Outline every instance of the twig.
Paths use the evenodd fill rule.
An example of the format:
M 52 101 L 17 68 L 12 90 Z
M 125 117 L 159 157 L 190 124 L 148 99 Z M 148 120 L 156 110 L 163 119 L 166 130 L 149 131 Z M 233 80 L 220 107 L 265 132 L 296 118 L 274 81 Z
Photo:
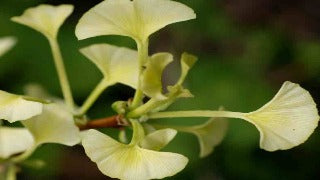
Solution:
M 125 125 L 122 122 L 122 118 L 124 118 L 120 115 L 114 115 L 109 117 L 98 119 L 89 121 L 87 124 L 83 125 L 79 125 L 80 130 L 94 129 L 97 128 L 119 128 Z

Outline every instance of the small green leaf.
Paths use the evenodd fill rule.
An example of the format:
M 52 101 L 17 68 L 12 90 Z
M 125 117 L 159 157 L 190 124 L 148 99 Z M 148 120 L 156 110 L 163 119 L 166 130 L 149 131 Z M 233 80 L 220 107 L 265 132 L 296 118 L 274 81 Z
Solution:
M 181 85 L 178 85 L 174 86 L 169 86 L 167 87 L 169 92 L 169 95 L 172 94 L 176 97 L 174 98 L 189 98 L 194 97 L 192 93 L 187 89 L 184 89 Z
M 166 97 L 162 92 L 162 75 L 163 71 L 168 64 L 173 61 L 173 57 L 171 54 L 167 53 L 157 53 L 150 58 L 146 65 L 146 68 L 143 73 L 141 79 L 141 88 L 146 95 L 153 98 L 160 99 L 166 99 Z
M 128 106 L 126 101 L 117 101 L 112 104 L 112 109 L 118 114 L 125 114 L 127 110 Z
M 193 55 L 187 53 L 183 53 L 181 57 L 181 74 L 179 79 L 177 83 L 177 85 L 182 85 L 182 84 L 184 81 L 189 71 L 194 65 L 197 61 L 197 57 Z
M 224 118 L 212 118 L 203 124 L 194 126 L 184 127 L 175 127 L 176 130 L 194 134 L 198 139 L 200 147 L 200 152 L 199 157 L 203 158 L 209 155 L 213 152 L 215 147 L 221 143 L 226 134 L 228 126 L 228 121 Z

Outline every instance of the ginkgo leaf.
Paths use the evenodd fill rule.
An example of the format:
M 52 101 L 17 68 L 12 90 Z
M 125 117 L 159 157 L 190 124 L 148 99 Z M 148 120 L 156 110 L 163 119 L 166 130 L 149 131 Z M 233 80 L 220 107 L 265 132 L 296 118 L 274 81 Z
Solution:
M 15 39 L 17 38 L 11 37 L 4 37 L 0 38 L 0 57 L 4 55 L 7 52 L 15 45 L 17 40 Z
M 205 124 L 193 127 L 193 133 L 197 136 L 200 146 L 200 152 L 199 156 L 203 158 L 207 156 L 212 153 L 215 147 L 221 143 L 225 136 L 227 131 L 228 125 L 228 123 L 226 119 L 222 118 L 210 118 Z
M 76 35 L 80 40 L 92 37 L 104 35 L 117 35 L 128 36 L 138 41 L 146 42 L 148 36 L 166 26 L 173 23 L 184 21 L 196 18 L 196 16 L 193 10 L 185 5 L 175 1 L 167 0 L 105 0 L 91 9 L 86 13 L 83 16 L 80 20 L 76 28 Z
M 34 142 L 33 138 L 30 132 L 25 128 L 20 128 L 4 127 L 0 127 L 0 158 L 6 159 L 12 155 L 23 152 L 27 150 L 33 146 Z
M 21 120 L 25 120 L 37 115 L 41 114 L 42 112 L 43 105 L 41 103 L 33 101 L 26 100 L 21 96 L 8 93 L 4 91 L 0 91 L 0 119 L 4 119 L 7 120 L 12 123 L 13 122 Z
M 154 55 L 153 55 L 147 63 L 146 68 L 143 73 L 141 79 L 141 88 L 146 95 L 153 98 L 160 99 L 165 99 L 166 97 L 162 92 L 162 75 L 163 71 L 168 64 L 173 61 L 173 57 L 171 54 L 167 53 L 158 53 Z
M 255 125 L 260 132 L 260 147 L 268 151 L 283 150 L 289 149 L 302 143 L 305 142 L 317 126 L 319 119 L 318 111 L 315 103 L 308 91 L 302 88 L 297 84 L 286 81 L 273 99 L 261 108 L 253 112 L 244 114 L 243 118 Z
M 180 131 L 194 134 L 198 139 L 200 147 L 200 152 L 199 156 L 202 158 L 207 156 L 211 154 L 216 146 L 220 144 L 225 136 L 228 128 L 228 121 L 224 118 L 212 118 L 203 124 L 194 126 L 190 126 L 184 127 L 185 126 L 177 127 L 171 127 Z
M 44 110 L 42 114 L 34 117 L 25 121 L 23 121 L 23 125 L 30 131 L 34 138 L 37 145 L 45 143 L 57 143 L 70 146 L 77 145 L 80 141 L 80 132 L 78 128 L 74 122 L 73 115 L 63 107 L 57 104 L 49 104 L 44 106 Z
M 177 85 L 173 86 L 169 86 L 167 87 L 169 94 L 174 94 L 176 98 L 189 98 L 194 97 L 192 93 L 187 89 L 183 88 L 182 85 Z
M 116 178 L 126 180 L 136 180 L 159 179 L 174 175 L 180 171 L 186 166 L 188 159 L 182 155 L 174 153 L 153 151 L 141 148 L 137 145 L 128 145 L 120 143 L 105 135 L 95 130 L 90 130 L 82 133 L 83 136 L 82 143 L 86 153 L 92 161 L 97 163 L 99 170 L 104 174 L 112 178 Z
M 11 20 L 18 23 L 25 25 L 38 31 L 44 35 L 48 38 L 56 38 L 57 35 L 60 27 L 63 24 L 67 17 L 69 17 L 73 10 L 73 6 L 71 5 L 63 5 L 55 6 L 43 4 L 36 7 L 30 8 L 28 9 L 20 16 L 13 17 Z
M 23 87 L 24 93 L 28 96 L 33 97 L 46 100 L 45 99 L 53 101 L 62 101 L 62 99 L 60 99 L 49 94 L 42 86 L 38 84 L 30 83 Z
M 155 131 L 149 134 L 140 142 L 140 146 L 143 148 L 153 150 L 160 150 L 164 147 L 176 136 L 177 132 L 177 131 L 173 129 L 167 128 L 168 129 L 163 129 Z
M 177 98 L 188 98 L 193 97 L 192 93 L 187 89 L 183 88 L 182 85 L 189 71 L 193 66 L 198 59 L 194 56 L 187 53 L 183 53 L 181 59 L 181 74 L 179 79 L 175 85 L 167 87 L 168 92 L 164 96 L 162 93 L 162 89 L 163 89 L 161 80 L 163 68 L 170 62 L 163 61 L 162 64 L 164 65 L 159 65 L 154 63 L 148 71 L 148 66 L 144 73 L 145 77 L 142 75 L 142 86 L 144 90 L 144 93 L 149 94 L 153 99 L 151 100 L 156 101 L 165 100 L 166 102 L 161 103 L 161 105 L 153 109 L 151 112 L 155 112 L 162 111 L 168 108 L 171 104 L 175 102 Z M 150 60 L 148 64 L 153 64 Z M 157 68 L 161 70 L 156 71 Z M 158 63 L 162 63 L 159 60 Z M 150 92 L 146 91 L 149 90 Z
M 182 85 L 182 84 L 184 81 L 190 69 L 193 67 L 197 60 L 197 57 L 193 55 L 187 53 L 183 53 L 181 57 L 181 74 L 179 79 L 177 83 L 178 85 Z
M 139 69 L 138 56 L 136 51 L 123 47 L 119 47 L 107 44 L 96 44 L 81 49 L 80 52 L 84 55 L 96 65 L 100 70 L 104 76 L 104 77 L 110 84 L 117 83 L 121 83 L 137 89 Z

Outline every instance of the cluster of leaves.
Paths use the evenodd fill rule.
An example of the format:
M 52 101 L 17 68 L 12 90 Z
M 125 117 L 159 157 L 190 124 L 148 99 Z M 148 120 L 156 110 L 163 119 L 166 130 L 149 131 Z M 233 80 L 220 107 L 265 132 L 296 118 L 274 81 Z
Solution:
M 227 122 L 225 118 L 236 118 L 245 120 L 256 126 L 260 133 L 260 147 L 268 151 L 272 151 L 289 149 L 303 143 L 312 133 L 318 124 L 319 116 L 315 103 L 309 93 L 298 85 L 291 82 L 285 82 L 273 99 L 262 107 L 255 111 L 247 113 L 238 112 L 202 110 L 184 111 L 164 111 L 179 98 L 188 98 L 193 97 L 190 91 L 183 87 L 183 83 L 189 71 L 198 59 L 194 56 L 185 52 L 181 56 L 181 75 L 173 86 L 164 87 L 162 83 L 162 74 L 167 65 L 175 59 L 170 53 L 164 52 L 148 55 L 149 36 L 155 32 L 170 24 L 196 18 L 194 11 L 185 5 L 171 0 L 105 0 L 85 13 L 78 23 L 75 33 L 79 40 L 104 35 L 114 35 L 127 36 L 133 39 L 137 45 L 137 50 L 106 44 L 96 44 L 80 49 L 80 52 L 96 65 L 103 74 L 103 78 L 80 108 L 74 103 L 57 38 L 60 27 L 73 10 L 73 6 L 69 5 L 52 6 L 47 4 L 28 9 L 20 16 L 11 18 L 16 22 L 37 30 L 45 36 L 49 42 L 64 96 L 63 100 L 49 95 L 38 86 L 30 86 L 27 90 L 26 95 L 15 95 L 0 90 L 0 118 L 12 122 L 21 121 L 23 128 L 0 126 L 0 168 L 6 178 L 14 178 L 19 164 L 27 159 L 35 149 L 46 143 L 56 143 L 71 146 L 81 143 L 88 157 L 95 162 L 102 173 L 109 177 L 123 179 L 159 179 L 174 175 L 184 169 L 188 162 L 188 158 L 180 154 L 168 152 L 158 152 L 174 138 L 178 131 L 191 133 L 197 136 L 200 146 L 200 158 L 209 155 L 222 140 L 227 129 Z M 132 141 L 128 142 L 124 131 L 120 131 L 119 142 L 95 129 L 79 131 L 88 124 L 86 113 L 104 90 L 117 83 L 124 84 L 136 90 L 133 99 L 114 102 L 112 107 L 117 114 L 112 120 L 116 121 L 117 125 L 133 129 Z M 178 117 L 211 117 L 205 124 L 194 126 L 162 126 L 150 123 L 151 119 L 172 118 Z M 11 38 L 6 38 L 0 41 L 0 56 L 14 45 L 15 40 Z

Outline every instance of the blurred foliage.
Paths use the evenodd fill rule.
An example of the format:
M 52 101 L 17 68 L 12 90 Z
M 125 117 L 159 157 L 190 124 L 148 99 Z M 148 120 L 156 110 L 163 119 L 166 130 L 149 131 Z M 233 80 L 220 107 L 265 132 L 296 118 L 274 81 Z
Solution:
M 284 80 L 288 80 L 299 83 L 311 93 L 319 104 L 320 74 L 320 44 L 319 40 L 320 30 L 320 1 L 290 1 L 286 0 L 274 1 L 263 0 L 251 1 L 216 0 L 212 1 L 202 0 L 180 0 L 194 9 L 197 14 L 197 20 L 172 25 L 151 37 L 150 52 L 169 51 L 176 55 L 176 61 L 167 70 L 164 77 L 166 83 L 172 84 L 179 71 L 178 59 L 183 51 L 196 54 L 200 60 L 188 77 L 186 85 L 196 97 L 192 99 L 183 99 L 170 108 L 175 110 L 192 109 L 218 109 L 222 104 L 227 110 L 248 112 L 256 109 L 272 98 Z M 18 36 L 19 44 L 0 61 L 0 89 L 21 94 L 25 84 L 34 82 L 42 85 L 52 94 L 61 96 L 59 85 L 49 48 L 45 38 L 28 28 L 10 22 L 10 17 L 21 14 L 25 8 L 42 3 L 58 4 L 71 3 L 75 5 L 75 12 L 62 28 L 59 38 L 72 88 L 77 101 L 80 105 L 102 76 L 95 67 L 78 52 L 79 48 L 94 43 L 108 43 L 135 48 L 134 42 L 128 38 L 111 36 L 95 38 L 78 42 L 74 34 L 75 25 L 83 13 L 100 1 L 52 0 L 0 0 L 0 36 L 11 35 Z M 259 133 L 252 125 L 241 120 L 230 119 L 230 128 L 226 138 L 213 154 L 203 160 L 198 158 L 198 143 L 193 135 L 181 134 L 165 149 L 187 155 L 191 161 L 187 168 L 176 176 L 168 179 L 307 179 L 319 179 L 320 174 L 317 168 L 320 164 L 320 137 L 317 129 L 308 141 L 302 145 L 291 150 L 271 153 L 259 149 Z M 101 174 L 85 155 L 81 147 L 68 148 L 55 145 L 45 145 L 36 152 L 32 158 L 45 159 L 46 167 L 40 170 L 24 167 L 20 179 L 91 179 L 104 179 Z M 112 114 L 110 106 L 114 100 L 125 100 L 133 96 L 133 89 L 120 85 L 108 88 L 89 113 L 92 118 L 102 117 Z M 154 123 L 179 124 L 198 124 L 206 119 L 170 119 L 172 120 L 154 121 Z M 106 130 L 106 133 L 116 136 L 117 130 Z

